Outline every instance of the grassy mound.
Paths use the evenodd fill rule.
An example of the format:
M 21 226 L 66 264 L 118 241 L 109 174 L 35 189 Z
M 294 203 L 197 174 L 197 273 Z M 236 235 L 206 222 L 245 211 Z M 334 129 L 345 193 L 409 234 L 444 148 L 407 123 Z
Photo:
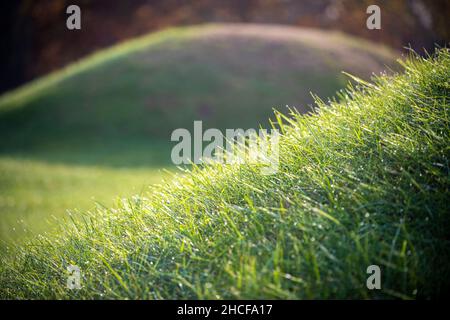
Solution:
M 273 26 L 249 25 L 209 25 L 197 27 L 176 28 L 136 39 L 100 52 L 51 75 L 45 77 L 0 98 L 0 249 L 4 240 L 15 241 L 46 230 L 51 226 L 45 221 L 58 219 L 68 209 L 86 210 L 94 206 L 92 198 L 108 206 L 112 204 L 111 199 L 116 196 L 131 196 L 163 176 L 158 170 L 170 166 L 170 132 L 177 127 L 192 128 L 192 121 L 202 119 L 205 127 L 232 128 L 249 128 L 268 124 L 267 119 L 272 113 L 272 107 L 290 105 L 305 109 L 311 101 L 310 90 L 324 97 L 330 95 L 343 86 L 342 69 L 366 78 L 373 71 L 381 70 L 393 61 L 393 54 L 385 48 L 337 33 Z
M 101 209 L 88 214 L 58 237 L 41 237 L 2 260 L 0 278 L 2 297 L 39 298 L 359 298 L 377 297 L 422 298 L 442 296 L 449 291 L 450 272 L 449 215 L 449 144 L 450 52 L 444 49 L 428 59 L 413 57 L 404 63 L 405 73 L 392 77 L 378 77 L 372 85 L 361 80 L 356 88 L 350 87 L 340 94 L 339 100 L 326 105 L 318 99 L 319 108 L 315 114 L 306 116 L 295 113 L 279 122 L 283 134 L 280 144 L 280 171 L 273 175 L 264 177 L 255 166 L 214 166 L 197 169 L 144 197 L 133 197 L 112 209 Z M 78 265 L 82 272 L 82 290 L 67 290 L 65 268 L 70 264 Z M 382 289 L 369 291 L 366 286 L 367 267 L 374 264 L 381 266 Z
M 260 124 L 266 125 L 273 107 L 297 106 L 303 111 L 312 100 L 309 91 L 322 96 L 330 96 L 345 84 L 342 69 L 362 77 L 384 70 L 396 58 L 387 48 L 337 33 L 287 27 L 273 26 L 221 24 L 171 29 L 131 41 L 101 52 L 53 75 L 43 78 L 0 99 L 0 132 L 4 138 L 0 143 L 0 151 L 7 149 L 23 149 L 50 148 L 55 144 L 60 145 L 69 143 L 77 148 L 76 141 L 83 145 L 95 140 L 103 144 L 116 140 L 161 137 L 167 141 L 175 128 L 191 128 L 194 120 L 203 120 L 205 126 L 219 128 L 256 127 Z

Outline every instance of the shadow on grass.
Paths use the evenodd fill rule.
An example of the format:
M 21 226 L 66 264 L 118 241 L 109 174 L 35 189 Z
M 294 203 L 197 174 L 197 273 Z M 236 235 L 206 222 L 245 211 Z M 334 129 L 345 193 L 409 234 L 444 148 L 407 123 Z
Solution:
M 86 139 L 80 139 L 69 141 L 34 143 L 29 143 L 17 144 L 13 146 L 4 144 L 0 146 L 0 156 L 4 156 L 22 160 L 28 160 L 44 162 L 50 164 L 61 164 L 81 166 L 99 166 L 109 168 L 147 168 L 149 169 L 172 166 L 170 155 L 173 143 L 169 141 L 158 140 L 130 139 L 112 139 L 103 141 L 99 139 L 86 137 Z

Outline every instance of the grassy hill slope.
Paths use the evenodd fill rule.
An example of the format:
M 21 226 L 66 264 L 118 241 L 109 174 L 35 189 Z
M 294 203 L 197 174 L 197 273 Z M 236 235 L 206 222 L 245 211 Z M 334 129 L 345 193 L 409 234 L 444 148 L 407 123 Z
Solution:
M 97 53 L 66 68 L 0 97 L 0 240 L 15 240 L 24 238 L 26 234 L 43 232 L 49 227 L 47 220 L 56 220 L 65 215 L 66 209 L 76 208 L 86 210 L 96 206 L 92 198 L 105 205 L 110 205 L 114 196 L 129 196 L 160 180 L 159 169 L 170 166 L 170 132 L 177 127 L 191 128 L 194 120 L 204 119 L 204 127 L 253 128 L 259 123 L 265 125 L 273 107 L 283 107 L 286 103 L 305 111 L 312 100 L 309 94 L 310 90 L 322 96 L 332 95 L 343 83 L 342 69 L 366 77 L 373 71 L 379 71 L 393 61 L 393 55 L 388 49 L 337 33 L 276 26 L 246 25 L 208 25 L 198 27 L 176 28 L 139 38 Z
M 281 124 L 280 169 L 275 175 L 264 176 L 256 166 L 214 166 L 198 169 L 145 196 L 130 198 L 115 208 L 96 210 L 55 237 L 43 237 L 3 258 L 0 269 L 1 297 L 40 298 L 363 298 L 423 298 L 444 296 L 450 288 L 450 261 L 448 200 L 449 196 L 449 143 L 450 53 L 445 48 L 429 59 L 414 57 L 404 64 L 405 72 L 398 76 L 377 78 L 372 85 L 360 80 L 358 88 L 350 88 L 340 94 L 339 101 L 327 105 L 318 100 L 319 109 L 315 114 L 307 116 L 294 113 Z M 66 288 L 66 266 L 74 263 L 82 269 L 82 289 L 71 291 Z M 382 270 L 382 289 L 370 291 L 366 288 L 367 266 L 377 264 Z

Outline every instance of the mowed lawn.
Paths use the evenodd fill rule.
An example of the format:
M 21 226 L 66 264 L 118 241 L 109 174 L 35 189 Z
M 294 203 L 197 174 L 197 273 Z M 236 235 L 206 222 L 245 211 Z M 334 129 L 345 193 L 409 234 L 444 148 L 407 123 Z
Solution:
M 136 163 L 130 154 L 117 152 L 109 157 L 109 161 L 100 161 L 108 156 L 104 150 L 100 152 L 91 152 L 87 154 L 79 151 L 64 155 L 54 152 L 28 155 L 0 155 L 0 249 L 3 250 L 15 243 L 20 243 L 41 233 L 52 231 L 66 219 L 70 218 L 70 212 L 91 210 L 97 206 L 112 206 L 122 198 L 138 195 L 149 191 L 150 186 L 165 179 L 170 179 L 171 175 L 164 165 L 151 159 L 149 154 L 147 166 L 142 165 L 146 158 L 142 155 L 137 159 L 143 163 Z M 152 146 L 154 151 L 163 154 L 167 154 L 164 148 Z M 71 162 L 64 161 L 69 155 Z M 152 150 L 150 143 L 148 149 Z M 124 161 L 128 166 L 122 165 Z

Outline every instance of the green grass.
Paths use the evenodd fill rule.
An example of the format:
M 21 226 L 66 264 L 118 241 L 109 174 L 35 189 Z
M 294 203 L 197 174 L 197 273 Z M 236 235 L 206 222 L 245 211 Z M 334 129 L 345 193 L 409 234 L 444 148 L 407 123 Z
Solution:
M 50 231 L 71 211 L 78 210 L 86 211 L 98 205 L 105 206 L 112 206 L 116 197 L 128 197 L 146 191 L 149 185 L 160 182 L 163 177 L 167 177 L 162 168 L 125 168 L 89 167 L 60 164 L 56 164 L 10 157 L 0 157 L 0 211 L 2 215 L 0 222 L 0 239 L 5 242 L 0 245 L 0 249 L 12 243 L 27 240 L 37 234 Z
M 117 196 L 127 196 L 160 179 L 159 169 L 171 167 L 170 156 L 170 132 L 179 127 L 192 129 L 193 120 L 203 120 L 204 127 L 229 128 L 265 126 L 274 106 L 294 105 L 304 112 L 312 101 L 309 91 L 313 91 L 323 97 L 333 95 L 345 82 L 341 70 L 352 71 L 366 78 L 372 71 L 379 71 L 394 60 L 394 54 L 386 48 L 340 34 L 310 30 L 262 26 L 220 25 L 176 28 L 144 36 L 96 53 L 59 71 L 44 77 L 0 97 L 0 246 L 25 239 L 27 234 L 38 234 L 53 226 L 45 221 L 56 221 L 72 209 L 86 210 L 95 206 L 94 199 L 109 206 Z
M 338 99 L 326 104 L 317 99 L 318 110 L 308 117 L 294 112 L 288 117 L 278 116 L 278 123 L 283 134 L 280 145 L 280 171 L 273 175 L 264 177 L 257 166 L 212 166 L 198 169 L 144 195 L 132 197 L 111 208 L 101 208 L 85 213 L 71 225 L 65 225 L 59 234 L 42 236 L 2 257 L 0 276 L 2 298 L 201 298 L 425 298 L 444 297 L 450 289 L 449 197 L 449 144 L 450 52 L 443 48 L 435 56 L 425 59 L 414 56 L 404 63 L 405 73 L 392 77 L 379 77 L 371 84 L 362 81 L 340 93 Z M 66 266 L 77 264 L 82 270 L 82 289 L 71 291 L 66 288 Z M 369 291 L 366 287 L 366 267 L 378 264 L 382 271 L 382 290 Z
M 168 177 L 166 170 L 172 170 L 170 163 L 170 146 L 157 141 L 136 141 L 118 142 L 107 144 L 79 145 L 72 143 L 56 148 L 49 147 L 25 152 L 12 152 L 0 154 L 0 250 L 4 250 L 7 246 L 25 241 L 39 234 L 55 229 L 68 212 L 76 210 L 86 211 L 98 205 L 111 206 L 118 197 L 128 197 L 146 190 L 148 186 L 160 182 L 164 177 Z

